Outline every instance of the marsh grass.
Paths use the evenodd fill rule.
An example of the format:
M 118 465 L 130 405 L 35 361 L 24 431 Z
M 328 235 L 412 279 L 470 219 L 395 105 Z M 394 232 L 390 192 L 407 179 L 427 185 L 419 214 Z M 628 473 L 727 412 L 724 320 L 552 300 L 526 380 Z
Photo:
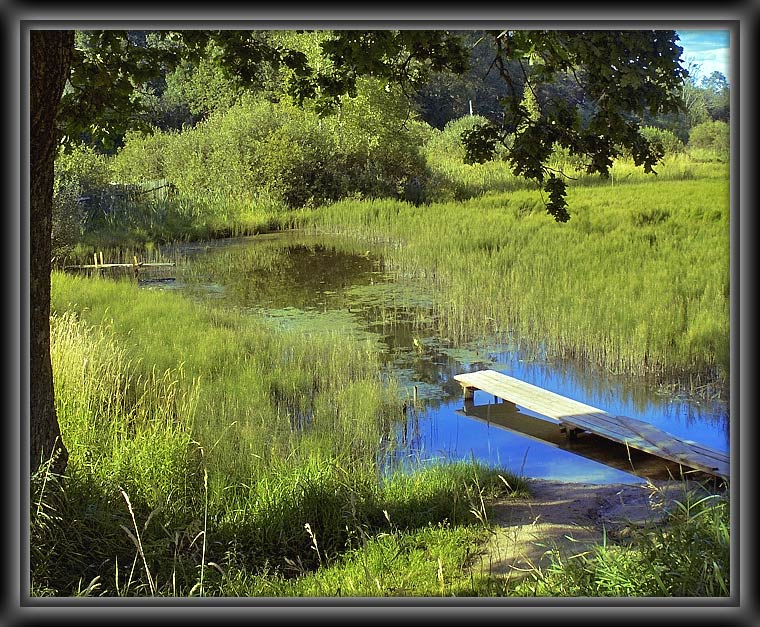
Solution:
M 341 202 L 321 210 L 312 217 L 314 228 L 369 240 L 393 242 L 382 247 L 387 265 L 432 287 L 440 335 L 462 342 L 491 333 L 516 340 L 523 350 L 540 353 L 549 358 L 578 360 L 605 371 L 649 378 L 654 382 L 707 390 L 710 394 L 726 393 L 729 365 L 730 242 L 728 180 L 717 175 L 686 180 L 665 167 L 657 179 L 611 186 L 571 186 L 569 196 L 572 219 L 566 224 L 557 224 L 544 210 L 539 194 L 529 191 L 485 195 L 465 202 L 449 202 L 420 207 L 393 201 Z
M 340 562 L 348 552 L 370 565 L 373 545 L 392 530 L 405 546 L 406 538 L 438 524 L 441 563 L 446 573 L 464 567 L 445 530 L 460 525 L 481 525 L 467 502 L 495 476 L 494 471 L 470 465 L 443 466 L 419 475 L 381 475 L 378 455 L 393 421 L 403 417 L 399 395 L 381 376 L 375 347 L 331 332 L 307 334 L 277 329 L 254 316 L 196 303 L 177 295 L 141 290 L 131 283 L 54 274 L 51 328 L 53 369 L 59 421 L 70 455 L 66 477 L 53 481 L 43 473 L 33 479 L 32 543 L 35 548 L 32 591 L 39 595 L 228 595 L 244 586 L 247 594 L 265 594 L 275 582 L 309 577 Z M 371 572 L 364 582 L 382 579 L 382 573 Z

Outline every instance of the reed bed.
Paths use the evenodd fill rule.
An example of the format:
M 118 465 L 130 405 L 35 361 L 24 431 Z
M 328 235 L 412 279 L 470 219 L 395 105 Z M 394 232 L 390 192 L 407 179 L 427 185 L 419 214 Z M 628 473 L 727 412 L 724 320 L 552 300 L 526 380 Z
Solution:
M 310 220 L 316 229 L 385 242 L 386 261 L 406 275 L 414 277 L 433 287 L 441 335 L 465 341 L 489 333 L 505 334 L 519 342 L 524 350 L 539 351 L 550 358 L 576 359 L 606 371 L 651 378 L 658 382 L 727 390 L 729 367 L 730 248 L 728 180 L 720 177 L 673 181 L 666 178 L 614 186 L 572 186 L 568 195 L 572 218 L 567 224 L 558 224 L 545 213 L 539 193 L 527 191 L 486 195 L 462 203 L 448 202 L 419 207 L 387 200 L 337 203 L 314 214 Z
M 32 591 L 33 595 L 186 596 L 269 594 L 275 583 L 282 594 L 308 592 L 310 583 L 295 583 L 345 560 L 377 560 L 378 542 L 388 561 L 397 547 L 383 544 L 383 534 L 394 532 L 417 568 L 423 555 L 408 538 L 435 526 L 442 567 L 452 572 L 464 569 L 461 547 L 452 542 L 455 525 L 480 525 L 469 504 L 483 492 L 508 492 L 498 475 L 507 476 L 512 487 L 522 485 L 517 476 L 474 464 L 444 465 L 415 478 L 381 472 L 379 463 L 391 424 L 404 416 L 398 393 L 381 373 L 375 346 L 331 331 L 308 333 L 278 329 L 254 316 L 194 302 L 178 295 L 139 289 L 132 283 L 54 273 L 51 326 L 53 363 L 59 421 L 70 455 L 66 477 L 51 476 L 43 469 L 32 480 L 33 534 Z M 367 581 L 383 576 L 378 570 Z

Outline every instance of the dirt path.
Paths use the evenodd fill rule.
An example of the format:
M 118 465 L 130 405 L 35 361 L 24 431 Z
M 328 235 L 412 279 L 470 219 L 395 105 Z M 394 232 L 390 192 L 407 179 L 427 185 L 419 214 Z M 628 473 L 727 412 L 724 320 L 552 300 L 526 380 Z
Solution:
M 566 556 L 582 552 L 591 544 L 602 543 L 606 531 L 608 539 L 625 532 L 625 528 L 656 520 L 664 516 L 673 500 L 684 496 L 685 484 L 677 482 L 601 485 L 542 480 L 529 480 L 530 497 L 521 499 L 503 499 L 494 504 L 488 520 L 498 526 L 480 559 L 474 564 L 474 570 L 514 580 L 522 577 L 536 568 L 545 568 L 549 562 L 549 552 L 556 547 Z

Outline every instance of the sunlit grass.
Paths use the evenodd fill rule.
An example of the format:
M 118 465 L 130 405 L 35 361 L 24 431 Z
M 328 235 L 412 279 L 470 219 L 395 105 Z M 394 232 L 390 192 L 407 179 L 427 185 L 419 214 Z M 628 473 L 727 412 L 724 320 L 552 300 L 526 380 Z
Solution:
M 57 409 L 63 438 L 70 452 L 64 501 L 57 501 L 59 481 L 34 482 L 36 558 L 32 592 L 43 595 L 207 595 L 258 594 L 277 589 L 283 594 L 313 594 L 313 583 L 282 583 L 299 574 L 307 579 L 342 562 L 362 561 L 373 569 L 355 589 L 371 594 L 370 584 L 384 575 L 375 546 L 390 532 L 405 546 L 411 536 L 437 525 L 432 545 L 448 572 L 465 568 L 457 535 L 454 525 L 482 526 L 478 508 L 485 495 L 505 493 L 523 484 L 509 473 L 467 464 L 436 467 L 419 475 L 385 475 L 378 464 L 390 424 L 403 417 L 398 392 L 380 373 L 375 346 L 333 332 L 307 333 L 278 329 L 253 316 L 195 303 L 180 296 L 138 289 L 133 283 L 81 278 L 54 273 L 51 330 Z M 411 559 L 401 581 L 415 580 L 423 554 Z
M 393 201 L 341 202 L 313 214 L 313 225 L 320 229 L 388 243 L 384 248 L 385 259 L 406 275 L 414 276 L 437 291 L 436 304 L 442 335 L 463 340 L 491 332 L 511 335 L 526 347 L 544 351 L 550 356 L 577 359 L 612 372 L 654 377 L 661 381 L 679 381 L 694 389 L 702 385 L 727 383 L 729 362 L 729 306 L 730 298 L 729 194 L 728 179 L 669 180 L 665 178 L 613 186 L 571 186 L 568 199 L 572 218 L 567 224 L 558 224 L 545 213 L 539 193 L 527 190 L 484 196 L 461 203 L 451 202 L 419 207 Z

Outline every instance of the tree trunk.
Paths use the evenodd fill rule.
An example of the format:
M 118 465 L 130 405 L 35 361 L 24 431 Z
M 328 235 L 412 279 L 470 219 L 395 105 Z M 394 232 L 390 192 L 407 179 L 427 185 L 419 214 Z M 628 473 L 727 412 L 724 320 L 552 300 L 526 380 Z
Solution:
M 50 346 L 50 311 L 54 161 L 58 142 L 56 117 L 64 87 L 70 71 L 74 40 L 73 31 L 48 30 L 30 30 L 30 37 L 30 217 L 30 401 L 30 462 L 32 472 L 45 460 L 54 457 L 53 471 L 64 472 L 68 458 L 68 452 L 60 437 L 60 431 L 55 408 Z

